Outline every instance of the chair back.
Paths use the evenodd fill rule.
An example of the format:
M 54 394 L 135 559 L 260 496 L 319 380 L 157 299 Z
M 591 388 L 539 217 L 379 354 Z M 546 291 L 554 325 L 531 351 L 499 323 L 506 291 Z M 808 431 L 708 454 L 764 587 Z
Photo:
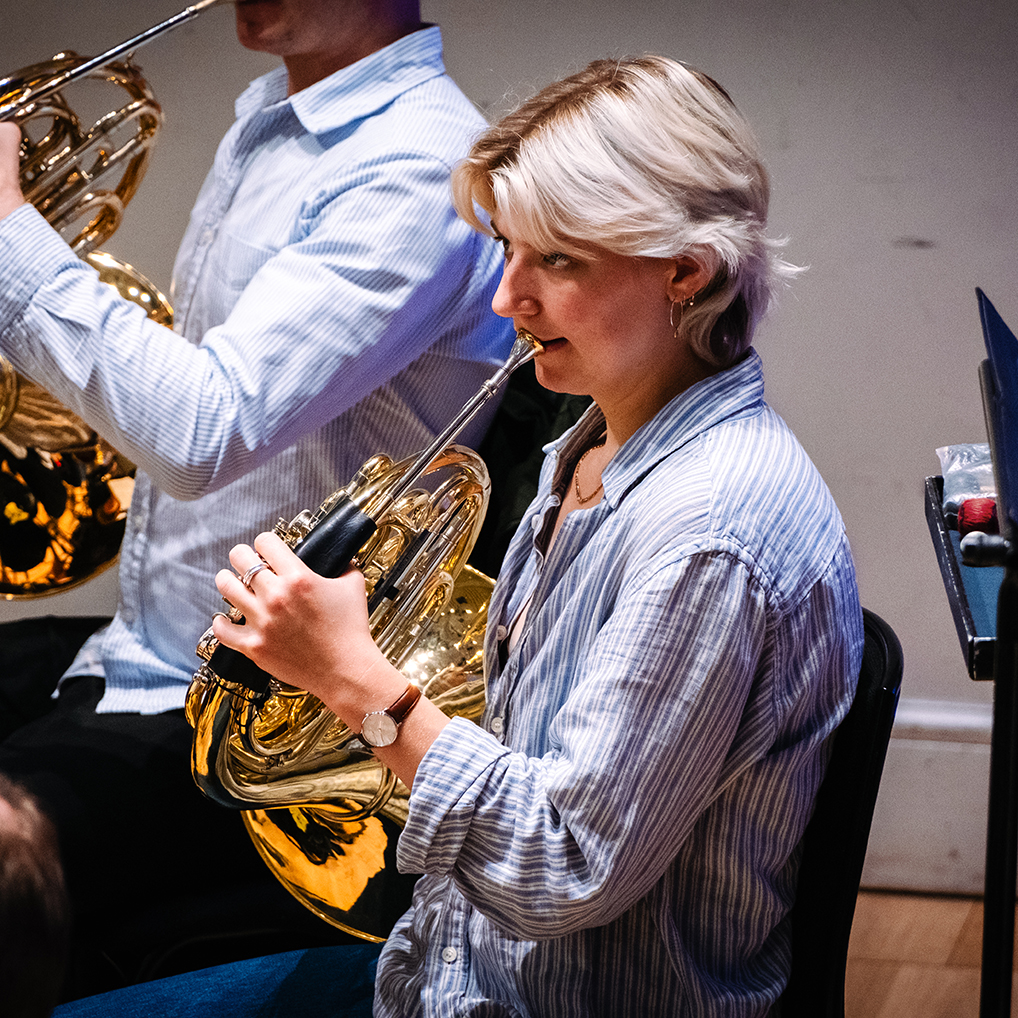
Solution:
M 874 808 L 899 694 L 904 661 L 900 644 L 892 628 L 877 615 L 864 609 L 864 654 L 856 693 L 850 710 L 835 733 L 831 758 L 803 839 L 803 852 L 795 902 L 791 911 L 792 937 L 792 971 L 780 1004 L 780 1018 L 844 1018 L 844 994 L 848 945 Z

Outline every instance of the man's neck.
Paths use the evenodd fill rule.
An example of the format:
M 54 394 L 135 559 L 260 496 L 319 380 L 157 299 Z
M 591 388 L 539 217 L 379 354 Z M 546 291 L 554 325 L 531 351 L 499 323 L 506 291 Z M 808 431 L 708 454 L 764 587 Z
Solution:
M 375 23 L 364 26 L 364 31 L 351 34 L 351 44 L 342 50 L 307 54 L 283 58 L 288 74 L 288 95 L 292 95 L 320 81 L 334 73 L 390 45 L 399 39 L 424 27 L 419 20 L 407 23 Z

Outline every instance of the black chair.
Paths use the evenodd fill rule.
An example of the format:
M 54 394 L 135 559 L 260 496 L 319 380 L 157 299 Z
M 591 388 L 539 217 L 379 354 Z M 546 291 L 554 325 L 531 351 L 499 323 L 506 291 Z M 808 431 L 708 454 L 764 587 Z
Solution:
M 836 732 L 828 769 L 819 791 L 813 815 L 806 829 L 796 899 L 791 912 L 792 936 L 792 971 L 780 1005 L 780 1018 L 844 1018 L 844 992 L 849 939 L 876 798 L 899 695 L 904 660 L 900 644 L 892 628 L 877 615 L 864 609 L 865 647 L 857 691 L 851 708 Z

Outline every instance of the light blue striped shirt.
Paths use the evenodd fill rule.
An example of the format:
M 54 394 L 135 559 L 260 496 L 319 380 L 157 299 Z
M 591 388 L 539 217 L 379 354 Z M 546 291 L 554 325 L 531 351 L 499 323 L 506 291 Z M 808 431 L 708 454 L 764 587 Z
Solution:
M 480 727 L 456 718 L 435 741 L 418 770 L 398 854 L 400 870 L 423 873 L 412 908 L 388 938 L 377 973 L 376 1015 L 569 1016 L 704 1018 L 764 1016 L 781 991 L 791 962 L 786 914 L 793 898 L 800 840 L 826 760 L 827 739 L 850 704 L 861 659 L 862 625 L 852 560 L 840 516 L 823 481 L 790 431 L 764 401 L 760 359 L 753 351 L 742 362 L 680 394 L 621 448 L 604 473 L 604 498 L 598 505 L 568 515 L 548 556 L 542 550 L 577 456 L 604 427 L 595 405 L 566 437 L 549 447 L 539 491 L 510 547 L 493 599 L 486 652 L 489 667 L 486 710 Z M 498 644 L 529 600 L 522 635 L 501 667 Z
M 237 102 L 237 120 L 224 138 L 191 217 L 174 272 L 175 335 L 147 320 L 140 309 L 115 297 L 27 205 L 0 224 L 0 349 L 21 372 L 55 394 L 140 467 L 120 562 L 120 604 L 113 624 L 88 642 L 68 674 L 105 674 L 107 691 L 99 710 L 155 712 L 180 706 L 196 664 L 195 645 L 222 603 L 212 581 L 234 544 L 318 504 L 376 451 L 401 457 L 426 445 L 509 352 L 513 330 L 489 310 L 503 260 L 497 245 L 460 222 L 451 206 L 448 174 L 486 123 L 443 70 L 440 29 L 432 27 L 411 34 L 288 99 L 284 67 L 256 80 Z M 486 421 L 480 419 L 463 441 L 476 442 Z

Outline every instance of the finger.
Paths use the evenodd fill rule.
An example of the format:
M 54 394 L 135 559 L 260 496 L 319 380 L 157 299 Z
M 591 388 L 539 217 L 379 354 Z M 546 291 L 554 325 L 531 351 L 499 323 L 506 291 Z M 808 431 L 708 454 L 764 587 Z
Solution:
M 266 561 L 277 575 L 285 575 L 295 569 L 299 571 L 307 568 L 295 554 L 289 545 L 273 532 L 265 532 L 258 534 L 253 543 L 255 552 Z
M 16 125 L 8 123 L 0 123 L 0 161 L 0 218 L 5 217 L 23 204 L 25 200 L 21 189 L 19 161 L 20 132 Z
M 224 569 L 218 572 L 215 577 L 215 586 L 225 601 L 243 613 L 250 609 L 253 599 L 253 592 L 245 588 L 234 570 Z
M 235 650 L 243 650 L 243 640 L 246 633 L 245 624 L 233 622 L 229 617 L 222 613 L 216 613 L 213 618 L 211 626 L 213 634 L 220 643 Z
M 247 545 L 236 545 L 229 554 L 230 560 L 242 584 L 251 592 L 257 593 L 253 584 L 256 577 L 263 572 L 272 572 L 271 567 L 254 549 Z
M 21 135 L 20 128 L 13 121 L 0 122 L 0 160 L 2 160 L 2 171 L 9 176 L 12 168 L 16 177 L 18 172 L 18 162 L 20 153 Z
M 231 564 L 236 571 L 241 574 L 254 562 L 258 560 L 258 553 L 250 545 L 244 544 L 238 544 L 231 549 L 228 556 Z

